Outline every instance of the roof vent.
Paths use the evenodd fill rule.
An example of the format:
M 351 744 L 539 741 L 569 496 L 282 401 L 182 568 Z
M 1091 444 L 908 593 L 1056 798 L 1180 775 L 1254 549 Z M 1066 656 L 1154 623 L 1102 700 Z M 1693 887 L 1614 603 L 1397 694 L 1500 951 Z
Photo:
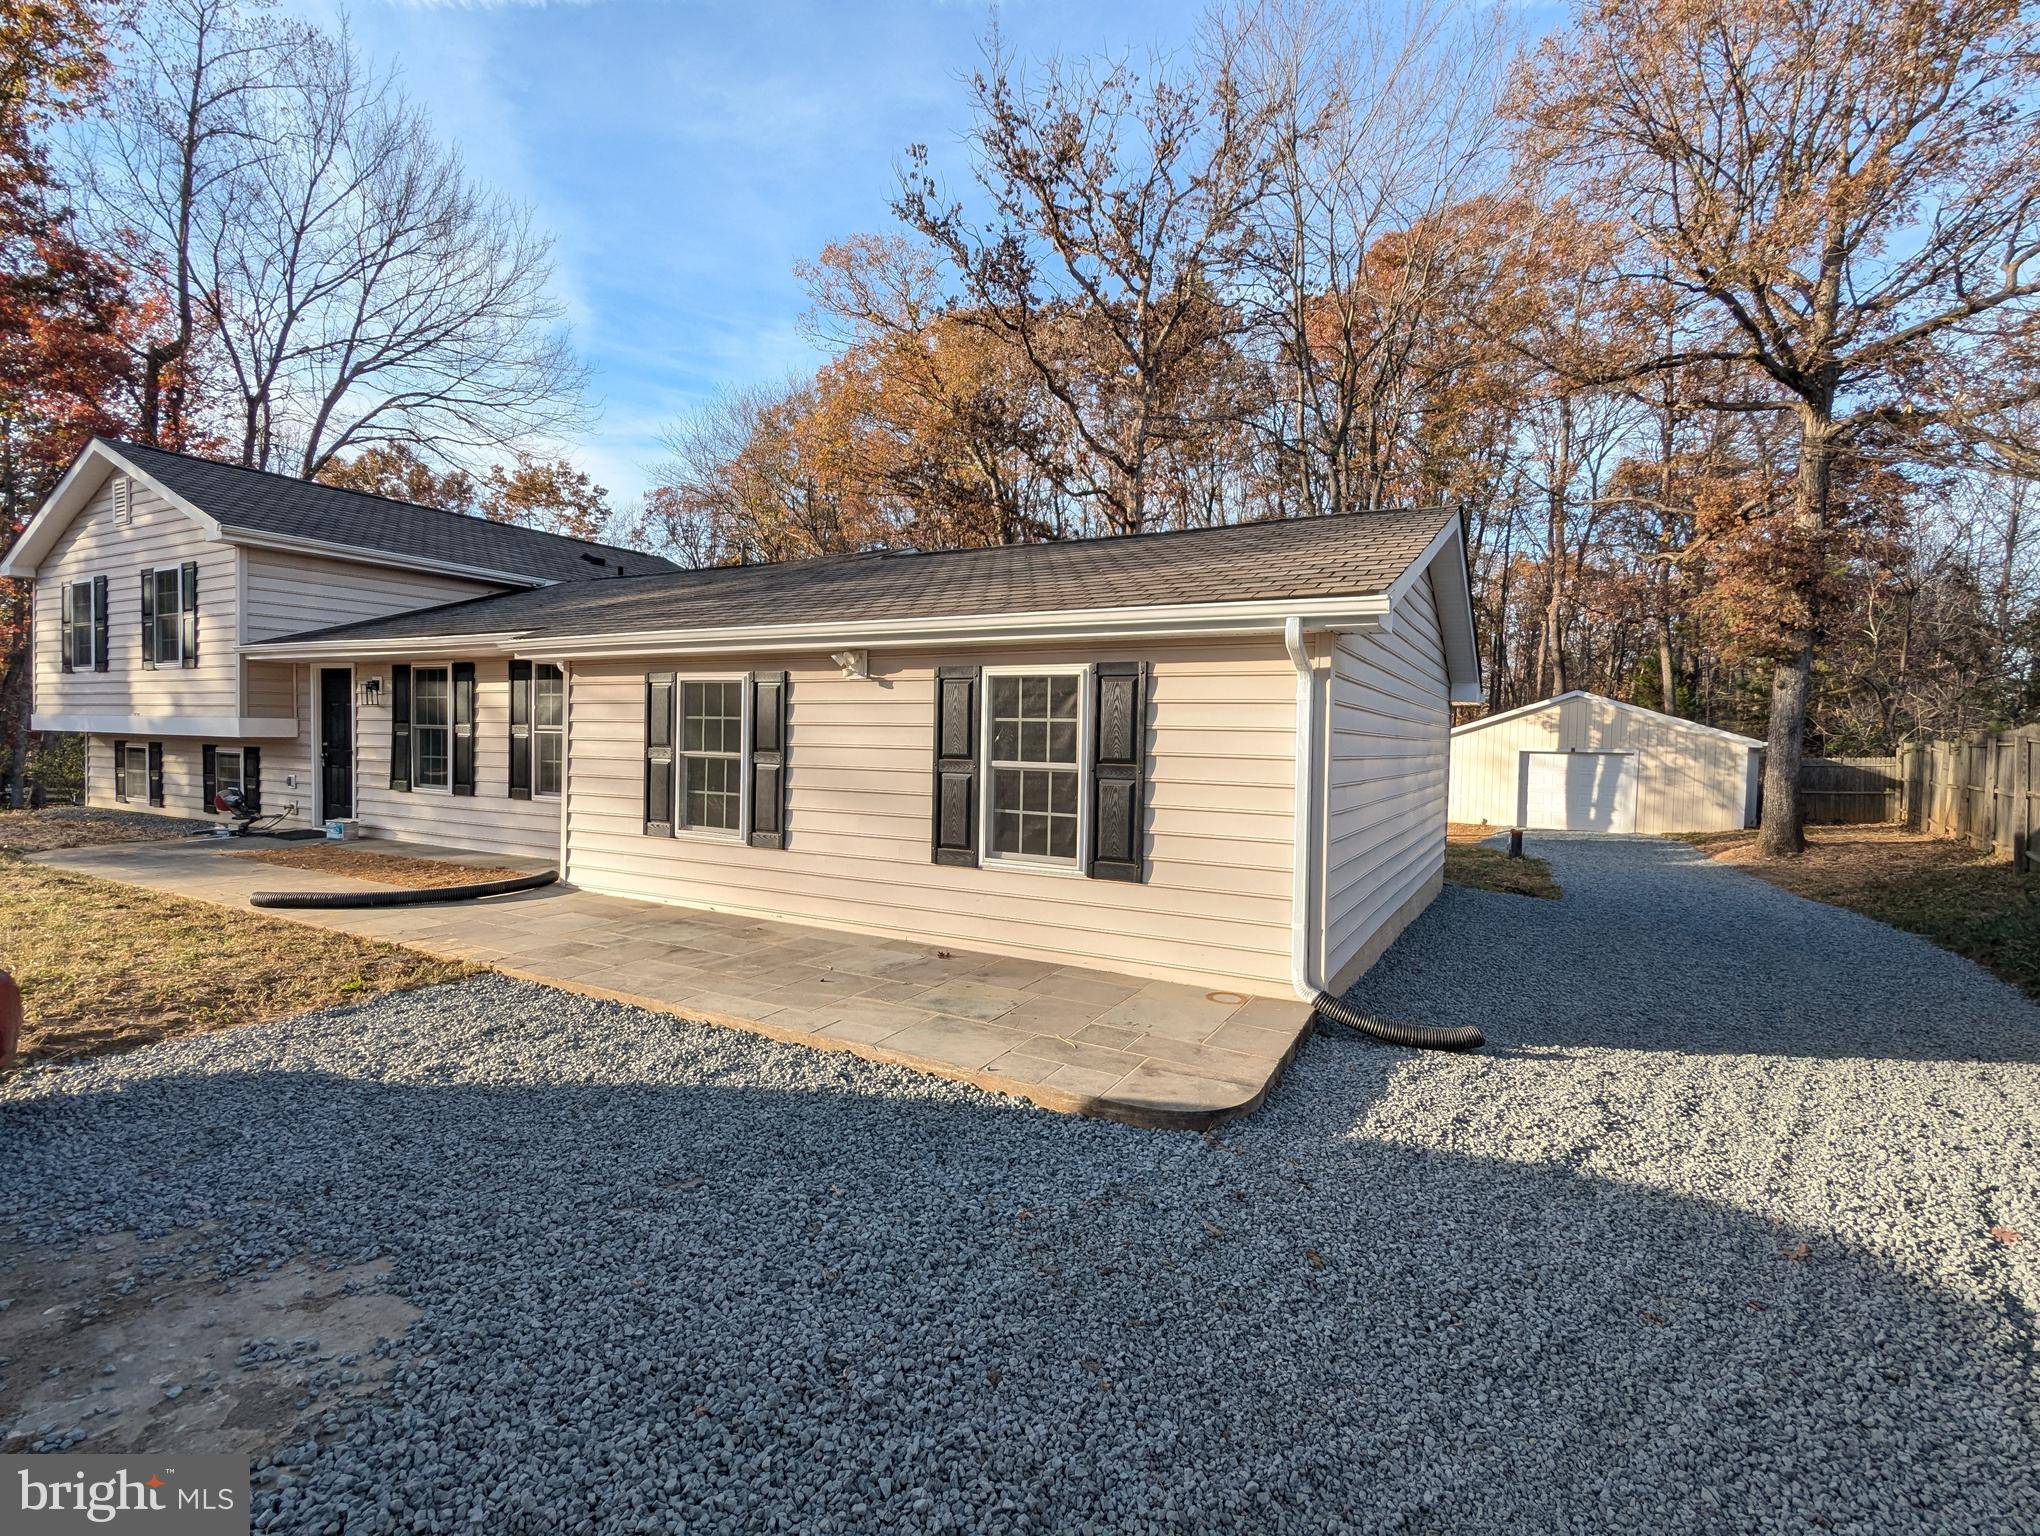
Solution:
M 114 523 L 118 526 L 129 526 L 132 520 L 131 482 L 125 474 L 116 473 L 111 478 L 112 512 Z

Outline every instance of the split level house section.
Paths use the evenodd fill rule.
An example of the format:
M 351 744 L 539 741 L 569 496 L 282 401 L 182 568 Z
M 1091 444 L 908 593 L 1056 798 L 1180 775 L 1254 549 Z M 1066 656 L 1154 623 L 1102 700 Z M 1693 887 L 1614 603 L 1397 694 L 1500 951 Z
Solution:
M 1442 879 L 1452 703 L 1480 697 L 1459 519 L 1447 510 L 1407 511 L 948 553 L 872 552 L 777 565 L 679 571 L 651 558 L 114 443 L 92 445 L 5 565 L 36 582 L 36 727 L 89 733 L 91 800 L 199 814 L 226 782 L 297 822 L 352 819 L 373 836 L 557 858 L 569 883 L 603 893 L 1006 953 L 1261 995 L 1303 995 L 1349 982 L 1437 892 Z

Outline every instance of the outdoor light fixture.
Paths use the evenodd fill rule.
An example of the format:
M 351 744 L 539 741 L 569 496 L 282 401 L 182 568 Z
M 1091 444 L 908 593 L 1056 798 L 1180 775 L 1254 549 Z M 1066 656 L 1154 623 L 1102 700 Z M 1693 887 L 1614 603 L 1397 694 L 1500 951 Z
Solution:
M 379 707 L 382 701 L 382 679 L 378 676 L 372 676 L 364 679 L 360 686 L 361 702 L 365 707 Z

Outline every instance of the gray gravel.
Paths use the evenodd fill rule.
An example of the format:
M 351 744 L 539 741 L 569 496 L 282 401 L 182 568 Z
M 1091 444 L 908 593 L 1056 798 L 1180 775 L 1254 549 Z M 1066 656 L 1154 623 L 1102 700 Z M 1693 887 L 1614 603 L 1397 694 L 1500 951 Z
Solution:
M 1842 912 L 1802 902 L 1674 845 L 1547 840 L 1563 903 L 1449 890 L 1355 994 L 1363 1005 L 1407 1017 L 1481 1023 L 1492 1047 L 1476 1057 L 1427 1056 L 1321 1035 L 1257 1117 L 1212 1139 L 1071 1120 L 901 1073 L 492 978 L 25 1076 L 0 1094 L 0 1218 L 39 1242 L 196 1227 L 194 1260 L 237 1270 L 296 1256 L 391 1262 L 393 1285 L 423 1313 L 369 1400 L 317 1404 L 264 1475 L 256 1527 L 281 1531 L 1152 1530 L 2032 1532 L 2039 1517 L 2040 1011 L 1966 962 Z

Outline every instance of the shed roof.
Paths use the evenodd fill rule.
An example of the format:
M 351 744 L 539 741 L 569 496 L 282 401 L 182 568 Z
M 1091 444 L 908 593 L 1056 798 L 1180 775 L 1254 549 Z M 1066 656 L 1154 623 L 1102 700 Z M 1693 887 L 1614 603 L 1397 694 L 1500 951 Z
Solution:
M 1689 731 L 1727 740 L 1747 747 L 1760 749 L 1766 747 L 1766 742 L 1664 712 L 1625 702 L 1585 690 L 1569 690 L 1564 693 L 1480 718 L 1452 728 L 1452 735 L 1458 736 L 1482 730 L 1496 724 L 1554 708 L 1569 700 L 1586 700 L 1617 710 L 1639 715 Z

